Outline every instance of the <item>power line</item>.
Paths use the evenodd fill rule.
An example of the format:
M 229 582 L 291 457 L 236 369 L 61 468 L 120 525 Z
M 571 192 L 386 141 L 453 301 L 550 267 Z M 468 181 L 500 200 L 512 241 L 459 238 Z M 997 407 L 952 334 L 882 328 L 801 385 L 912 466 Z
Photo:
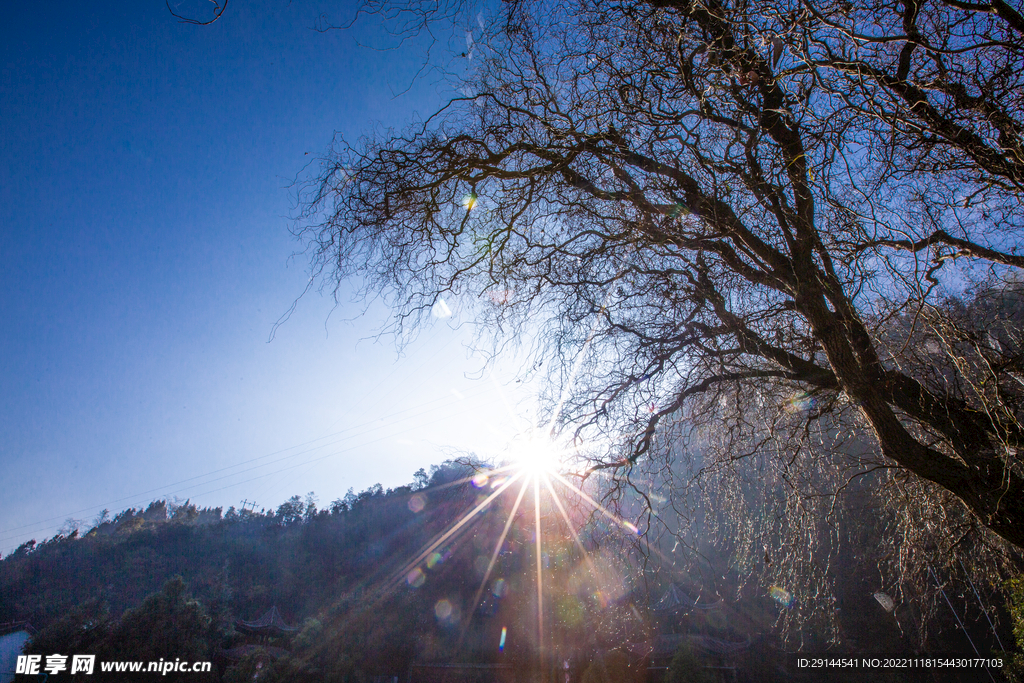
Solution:
M 24 531 L 51 522 L 70 518 L 77 514 L 90 512 L 128 501 L 133 501 L 163 490 L 164 495 L 173 495 L 274 464 L 372 433 L 389 425 L 378 423 L 416 410 L 420 412 L 404 416 L 401 421 L 414 419 L 438 410 L 443 406 L 427 407 L 450 399 L 445 395 L 390 414 L 382 418 L 352 426 L 334 433 L 224 467 L 135 494 L 24 525 L 0 531 L 0 542 L 6 541 Z M 387 436 L 343 449 L 293 465 L 199 494 L 205 495 L 264 478 L 268 476 L 316 462 L 350 451 L 356 448 L 374 444 L 399 434 L 407 433 L 423 426 L 417 425 L 400 432 L 392 432 Z M 358 429 L 363 431 L 273 460 L 212 479 L 207 479 L 211 475 L 227 471 L 302 447 L 330 437 L 345 434 Z M 174 491 L 167 491 L 168 488 L 198 480 L 206 479 Z M 468 395 L 467 399 L 475 398 L 485 391 Z M 43 531 L 55 529 L 54 525 L 37 529 Z M 469 413 L 471 409 L 459 414 Z

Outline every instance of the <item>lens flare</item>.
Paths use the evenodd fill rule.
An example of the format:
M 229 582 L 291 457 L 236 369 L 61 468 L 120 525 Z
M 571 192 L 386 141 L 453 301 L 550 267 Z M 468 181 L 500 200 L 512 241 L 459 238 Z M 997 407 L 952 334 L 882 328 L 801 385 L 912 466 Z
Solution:
M 785 608 L 791 608 L 795 602 L 793 594 L 789 591 L 779 586 L 774 585 L 770 587 L 769 592 L 770 596 L 780 605 Z
M 412 496 L 409 501 L 408 504 L 409 509 L 414 513 L 419 513 L 426 507 L 426 499 L 424 495 L 417 493 Z
M 419 588 L 424 584 L 426 577 L 423 571 L 419 568 L 415 568 L 406 575 L 406 581 L 408 585 L 414 588 Z
M 432 315 L 437 318 L 442 319 L 447 318 L 452 316 L 452 312 L 450 308 L 444 300 L 439 298 L 432 308 Z
M 802 391 L 798 391 L 791 396 L 783 405 L 785 412 L 789 414 L 794 414 L 806 411 L 814 407 L 815 401 L 811 395 Z

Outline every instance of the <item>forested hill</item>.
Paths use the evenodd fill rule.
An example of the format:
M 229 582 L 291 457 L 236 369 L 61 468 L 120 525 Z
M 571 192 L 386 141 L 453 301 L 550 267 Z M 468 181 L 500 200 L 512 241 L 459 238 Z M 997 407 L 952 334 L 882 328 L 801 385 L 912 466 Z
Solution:
M 352 493 L 320 509 L 310 498 L 294 497 L 272 510 L 258 511 L 199 507 L 187 502 L 178 506 L 157 500 L 144 509 L 128 509 L 83 533 L 60 534 L 42 542 L 28 541 L 0 562 L 0 584 L 7 599 L 0 603 L 0 621 L 25 620 L 42 627 L 89 600 L 103 601 L 114 615 L 137 604 L 173 576 L 181 575 L 197 598 L 244 618 L 272 603 L 291 617 L 310 613 L 354 576 L 362 576 L 379 558 L 416 550 L 405 545 L 418 538 L 431 518 L 444 512 L 446 500 L 416 516 L 406 504 L 414 492 L 411 486 L 386 491 L 378 485 L 357 495 Z
M 523 662 L 536 663 L 536 564 L 533 505 L 520 506 L 509 522 L 511 496 L 499 496 L 505 476 L 482 473 L 480 463 L 448 462 L 417 473 L 415 483 L 387 491 L 378 485 L 318 507 L 314 495 L 294 496 L 273 510 L 221 510 L 157 501 L 142 509 L 128 509 L 86 530 L 23 545 L 0 561 L 0 622 L 29 622 L 37 631 L 25 651 L 34 654 L 95 654 L 98 661 L 213 661 L 212 672 L 164 679 L 174 681 L 260 681 L 364 681 L 407 676 L 413 663 L 456 662 L 523 669 Z M 603 532 L 585 530 L 580 530 L 591 557 L 584 558 L 570 538 L 555 539 L 552 528 L 545 529 L 544 586 L 549 638 L 556 637 L 575 668 L 591 666 L 594 653 L 622 648 L 626 642 L 648 642 L 653 635 L 637 615 L 648 610 L 646 597 L 632 589 L 629 571 L 602 571 L 620 560 L 600 547 Z M 288 628 L 281 632 L 251 632 L 241 621 L 256 622 L 275 607 Z M 709 634 L 741 639 L 722 626 Z M 96 680 L 63 672 L 63 680 Z M 545 525 L 557 524 L 548 510 Z M 465 525 L 457 524 L 478 508 Z
M 511 522 L 509 505 L 479 505 L 501 487 L 502 478 L 479 473 L 472 464 L 447 463 L 417 474 L 416 483 L 390 490 L 377 486 L 318 508 L 313 495 L 295 496 L 273 510 L 205 509 L 158 500 L 142 510 L 128 509 L 86 531 L 25 544 L 0 561 L 0 623 L 28 621 L 37 630 L 26 651 L 35 654 L 95 654 L 98 661 L 212 661 L 210 673 L 166 676 L 167 681 L 357 682 L 405 679 L 416 663 L 460 663 L 472 667 L 502 666 L 531 678 L 530 668 L 538 663 L 535 571 L 543 566 L 546 628 L 548 665 L 560 671 L 568 662 L 575 681 L 654 681 L 645 673 L 650 662 L 668 665 L 675 651 L 677 670 L 730 668 L 742 673 L 736 680 L 816 680 L 788 672 L 774 633 L 779 615 L 792 609 L 795 597 L 758 596 L 754 590 L 715 601 L 694 585 L 660 584 L 653 575 L 639 582 L 613 537 L 584 517 L 578 520 L 585 558 L 571 539 L 557 537 L 553 510 L 544 524 L 545 551 L 537 564 L 533 505 L 520 507 Z M 884 609 L 856 602 L 852 589 L 843 611 L 847 640 L 892 653 L 909 647 Z M 286 628 L 253 631 L 241 621 L 255 622 L 276 607 Z M 948 619 L 930 624 L 955 647 L 964 637 Z M 468 510 L 483 510 L 449 535 Z M 708 568 L 735 576 L 712 556 Z M 98 680 L 65 672 L 59 680 Z M 843 582 L 857 587 L 860 578 L 851 573 Z M 812 644 L 817 636 L 809 629 L 801 636 Z
M 380 485 L 317 508 L 312 496 L 292 498 L 272 511 L 201 509 L 189 503 L 174 506 L 159 500 L 143 510 L 128 509 L 82 534 L 59 535 L 40 543 L 28 542 L 0 562 L 0 622 L 28 621 L 38 630 L 32 648 L 42 654 L 97 651 L 113 659 L 151 659 L 185 657 L 216 660 L 222 650 L 252 642 L 233 630 L 238 619 L 255 620 L 273 606 L 300 631 L 282 642 L 260 640 L 260 644 L 301 650 L 315 641 L 331 644 L 330 666 L 339 667 L 342 679 L 353 671 L 402 672 L 413 656 L 442 657 L 458 638 L 458 606 L 469 602 L 481 580 L 473 564 L 479 552 L 474 543 L 444 544 L 422 566 L 422 581 L 394 574 L 475 503 L 482 491 L 465 480 L 467 468 L 449 463 L 418 475 L 416 484 L 385 491 Z M 193 614 L 195 623 L 174 625 L 175 642 L 143 644 L 126 636 L 124 624 L 137 622 L 145 610 L 163 612 L 172 623 L 183 614 Z M 483 537 L 496 538 L 504 519 L 485 511 L 472 528 Z M 503 570 L 514 574 L 519 560 L 511 554 L 502 559 Z M 293 666 L 323 668 L 315 661 L 317 648 L 309 648 L 307 661 Z M 435 616 L 435 606 L 445 599 L 456 614 Z M 330 619 L 346 621 L 324 633 Z

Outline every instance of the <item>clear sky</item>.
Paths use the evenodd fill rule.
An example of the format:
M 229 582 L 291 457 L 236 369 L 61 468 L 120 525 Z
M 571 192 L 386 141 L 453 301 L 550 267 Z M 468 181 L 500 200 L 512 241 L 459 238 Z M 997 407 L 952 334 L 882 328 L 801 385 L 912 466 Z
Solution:
M 237 506 L 243 498 L 271 508 L 293 494 L 316 490 L 322 503 L 378 482 L 390 487 L 411 481 L 414 470 L 444 460 L 444 446 L 486 453 L 498 447 L 511 429 L 495 382 L 466 379 L 479 364 L 466 355 L 467 335 L 441 320 L 399 355 L 392 341 L 369 340 L 388 312 L 345 305 L 333 311 L 330 298 L 308 294 L 269 344 L 270 329 L 305 288 L 308 267 L 288 229 L 294 208 L 292 181 L 325 152 L 336 130 L 351 140 L 376 127 L 400 127 L 432 111 L 449 93 L 428 78 L 413 82 L 422 60 L 422 46 L 380 53 L 358 43 L 382 44 L 372 22 L 350 32 L 311 30 L 322 12 L 339 22 L 351 17 L 355 4 L 276 0 L 233 0 L 220 22 L 206 27 L 182 25 L 160 3 L 54 3 L 9 5 L 0 29 L 0 292 L 0 552 L 6 554 L 26 539 L 51 537 L 68 516 L 89 521 L 104 507 L 113 512 L 163 497 L 189 498 L 201 506 Z

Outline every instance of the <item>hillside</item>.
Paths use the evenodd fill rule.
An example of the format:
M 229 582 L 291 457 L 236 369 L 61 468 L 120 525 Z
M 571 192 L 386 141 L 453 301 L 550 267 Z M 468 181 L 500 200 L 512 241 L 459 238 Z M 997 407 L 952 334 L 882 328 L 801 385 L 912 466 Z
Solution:
M 38 630 L 28 648 L 32 654 L 93 653 L 99 661 L 212 661 L 210 673 L 169 674 L 167 681 L 337 681 L 432 680 L 536 680 L 540 661 L 550 674 L 566 670 L 576 681 L 659 680 L 673 660 L 673 654 L 686 653 L 674 666 L 698 666 L 728 680 L 784 680 L 798 674 L 775 635 L 779 618 L 796 601 L 741 588 L 735 573 L 712 556 L 709 564 L 733 589 L 716 596 L 703 594 L 699 581 L 650 563 L 642 572 L 627 544 L 595 519 L 569 514 L 577 525 L 581 546 L 572 542 L 550 505 L 541 506 L 542 524 L 536 526 L 534 505 L 512 506 L 506 495 L 483 507 L 504 480 L 477 475 L 466 465 L 447 463 L 419 476 L 416 484 L 385 491 L 380 485 L 317 508 L 314 496 L 295 496 L 271 511 L 205 509 L 156 501 L 143 510 L 128 509 L 86 532 L 26 544 L 0 562 L 0 622 L 30 621 Z M 837 653 L 854 653 L 868 648 L 913 654 L 912 647 L 865 591 L 856 590 L 864 577 L 844 576 L 847 642 Z M 544 647 L 538 648 L 536 532 L 543 537 Z M 937 644 L 960 647 L 962 636 L 953 626 Z M 807 647 L 823 648 L 812 631 L 805 632 Z M 63 673 L 63 680 L 97 680 L 86 675 Z M 458 528 L 468 510 L 482 510 Z M 939 620 L 933 626 L 938 633 L 950 625 Z

